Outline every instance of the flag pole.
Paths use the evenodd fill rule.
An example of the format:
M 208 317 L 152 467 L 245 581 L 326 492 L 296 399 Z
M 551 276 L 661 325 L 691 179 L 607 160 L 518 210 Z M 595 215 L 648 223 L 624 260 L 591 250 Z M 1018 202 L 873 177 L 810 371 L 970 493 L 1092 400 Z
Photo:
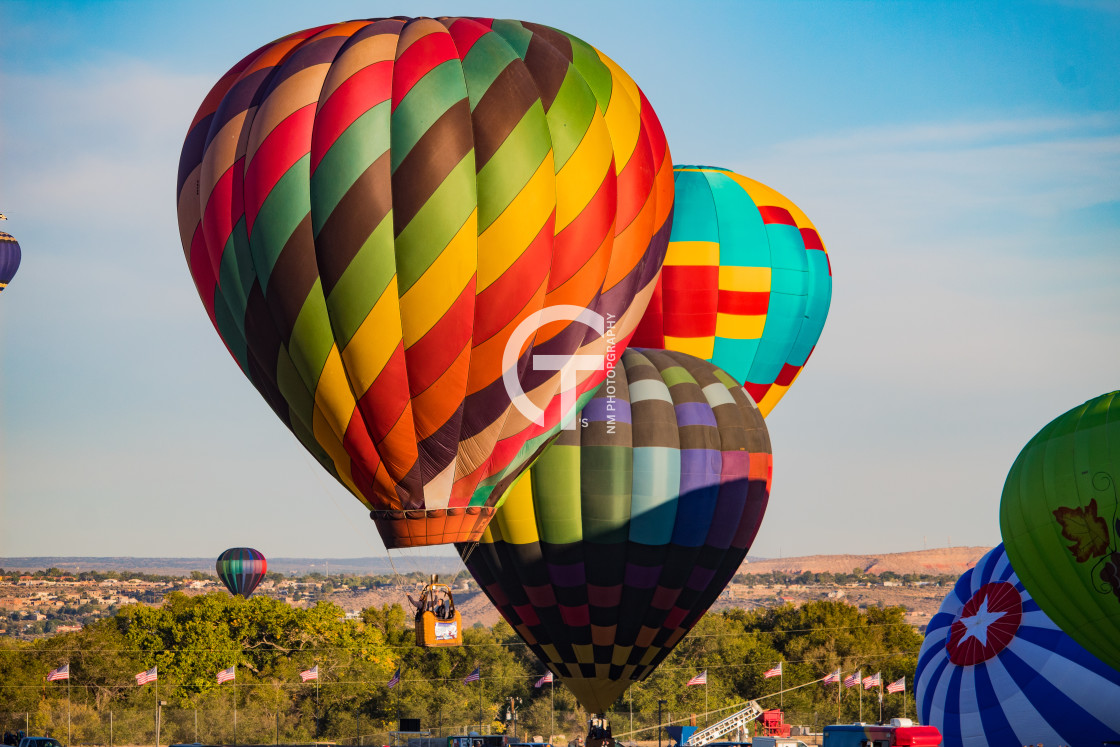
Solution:
M 705 689 L 705 714 L 704 721 L 705 727 L 708 726 L 708 685 L 707 681 L 706 670 L 705 671 L 705 681 L 704 685 Z
M 842 673 L 841 668 L 838 668 L 837 673 L 837 683 L 838 687 L 837 700 L 837 722 L 839 723 L 841 719 L 840 713 L 841 707 L 842 681 Z
M 70 747 L 71 741 L 71 694 L 69 674 L 69 662 L 67 665 L 67 710 L 68 720 L 67 743 L 67 747 Z
M 477 664 L 479 672 L 478 686 L 479 692 L 479 735 L 482 736 L 483 703 L 482 684 L 481 667 Z
M 779 673 L 780 677 L 780 709 L 784 710 L 784 662 L 780 661 L 779 667 L 780 671 Z
M 879 723 L 882 724 L 883 718 L 883 685 L 881 673 L 879 675 Z
M 859 720 L 862 724 L 862 690 L 863 692 L 862 683 L 862 677 L 858 677 L 857 680 L 857 685 L 856 685 L 859 690 Z M 862 675 L 862 670 L 858 674 Z
M 555 734 L 555 681 L 554 683 L 555 676 L 551 682 L 550 680 L 551 708 L 551 721 L 549 742 L 551 743 L 552 739 Z M 632 711 L 632 692 L 631 694 L 631 713 Z
M 233 696 L 233 741 L 234 747 L 237 745 L 237 707 L 236 688 L 237 684 L 235 680 L 231 691 Z

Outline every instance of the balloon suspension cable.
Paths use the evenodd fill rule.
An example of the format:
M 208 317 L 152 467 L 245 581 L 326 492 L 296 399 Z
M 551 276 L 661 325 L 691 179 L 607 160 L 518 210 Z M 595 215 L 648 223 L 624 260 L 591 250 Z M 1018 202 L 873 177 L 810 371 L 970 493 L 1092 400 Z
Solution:
M 461 559 L 464 565 L 468 562 L 470 557 L 478 546 L 479 542 L 470 542 L 465 554 L 461 555 Z

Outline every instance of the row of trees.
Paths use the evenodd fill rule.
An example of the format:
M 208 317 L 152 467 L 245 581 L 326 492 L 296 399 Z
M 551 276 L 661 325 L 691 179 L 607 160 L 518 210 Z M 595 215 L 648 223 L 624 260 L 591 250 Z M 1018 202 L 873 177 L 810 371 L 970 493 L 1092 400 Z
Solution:
M 303 610 L 261 596 L 247 600 L 218 593 L 192 597 L 172 592 L 159 608 L 131 605 L 81 631 L 29 642 L 0 640 L 0 729 L 68 735 L 74 744 L 153 743 L 156 706 L 160 702 L 161 741 L 252 742 L 331 740 L 382 744 L 400 716 L 419 718 L 423 726 L 446 735 L 467 728 L 501 730 L 513 725 L 510 703 L 513 698 L 520 735 L 579 734 L 586 716 L 559 680 L 551 688 L 532 686 L 546 670 L 505 623 L 466 629 L 462 648 L 422 649 L 415 646 L 411 619 L 399 605 L 365 609 L 360 620 L 346 620 L 340 607 L 324 602 Z M 705 712 L 727 710 L 749 699 L 760 699 L 764 707 L 777 707 L 779 679 L 762 677 L 765 670 L 782 660 L 786 688 L 820 678 L 832 670 L 881 672 L 885 682 L 913 674 L 922 637 L 904 621 L 902 608 L 860 610 L 841 602 L 819 601 L 800 607 L 708 614 L 654 674 L 622 696 L 611 719 L 617 735 L 629 730 L 631 712 L 636 713 L 635 728 L 652 727 L 642 738 L 654 739 L 659 700 L 666 722 Z M 819 726 L 837 719 L 837 687 L 814 684 L 781 695 L 789 722 Z M 909 694 L 888 696 L 884 717 L 914 712 Z M 843 694 L 839 719 L 856 720 L 858 708 L 855 690 Z M 69 663 L 70 680 L 46 683 L 48 671 Z M 157 666 L 158 681 L 138 687 L 133 675 Z M 685 681 L 702 670 L 709 672 L 707 687 L 684 687 Z M 218 685 L 216 673 L 235 665 L 236 680 Z M 299 673 L 318 665 L 319 680 L 303 683 Z M 461 682 L 477 665 L 483 674 L 480 682 Z M 878 706 L 867 700 L 864 718 L 878 718 Z M 399 667 L 402 682 L 391 690 L 387 683 Z M 237 712 L 237 736 L 231 734 L 233 711 Z

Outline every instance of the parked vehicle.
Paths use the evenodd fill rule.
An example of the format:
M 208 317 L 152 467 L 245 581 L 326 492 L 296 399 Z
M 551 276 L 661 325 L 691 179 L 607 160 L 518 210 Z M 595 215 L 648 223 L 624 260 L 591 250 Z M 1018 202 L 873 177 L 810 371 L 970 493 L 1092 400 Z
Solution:
M 861 723 L 830 725 L 824 727 L 822 747 L 942 747 L 942 736 L 935 726 L 915 726 L 910 719 L 893 719 L 889 725 L 865 724 Z
M 49 737 L 25 737 L 20 740 L 18 747 L 62 747 L 61 743 L 56 739 Z
M 782 737 L 755 736 L 752 740 L 751 747 L 808 747 L 804 742 L 794 739 Z

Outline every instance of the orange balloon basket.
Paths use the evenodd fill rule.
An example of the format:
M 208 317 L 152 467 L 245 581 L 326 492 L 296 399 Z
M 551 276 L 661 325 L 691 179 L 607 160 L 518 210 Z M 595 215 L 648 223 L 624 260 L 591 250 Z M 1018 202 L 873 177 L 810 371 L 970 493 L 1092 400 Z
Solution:
M 417 616 L 416 623 L 416 642 L 418 646 L 427 647 L 447 647 L 460 646 L 462 642 L 462 623 L 460 613 L 456 611 L 446 619 L 439 619 L 436 614 L 426 611 Z
M 455 508 L 422 510 L 372 510 L 370 514 L 387 548 L 405 548 L 464 542 L 478 542 L 496 509 L 488 506 L 468 506 Z

